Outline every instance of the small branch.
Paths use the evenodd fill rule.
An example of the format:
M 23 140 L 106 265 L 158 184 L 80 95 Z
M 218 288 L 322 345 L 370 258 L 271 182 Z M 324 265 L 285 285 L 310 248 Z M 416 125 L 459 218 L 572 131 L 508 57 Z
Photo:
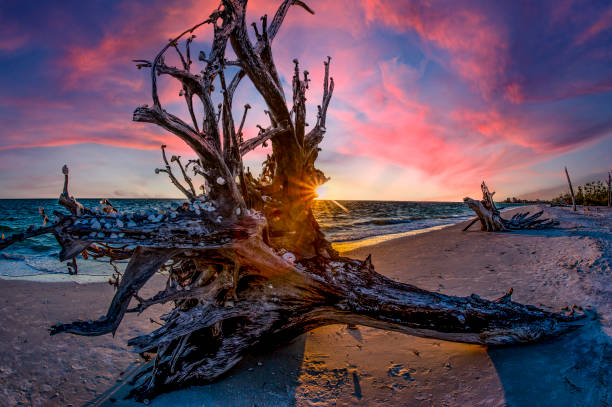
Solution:
M 171 181 L 190 201 L 195 199 L 195 191 L 193 187 L 189 181 L 191 188 L 194 192 L 193 193 L 187 190 L 177 179 L 172 172 L 171 167 L 167 159 L 165 151 L 166 145 L 161 146 L 163 160 L 165 164 L 165 169 L 155 169 L 155 173 L 158 174 L 161 172 L 167 173 Z M 186 178 L 187 177 L 181 165 L 181 170 Z
M 243 142 L 240 146 L 240 155 L 243 156 L 250 151 L 251 151 L 260 145 L 273 138 L 283 134 L 289 130 L 283 127 L 279 127 L 273 128 L 271 127 L 266 129 L 259 132 L 258 136 L 254 137 Z
M 189 71 L 189 66 L 183 55 L 178 47 L 178 42 L 171 39 L 170 38 L 171 45 L 176 51 L 178 55 L 185 70 Z
M 192 170 L 194 173 L 194 175 L 200 175 L 204 177 L 205 179 L 210 175 L 204 171 L 202 167 L 202 165 L 199 159 L 194 159 L 196 160 L 188 160 L 187 164 L 186 164 L 185 168 L 186 172 L 188 170 L 190 165 L 193 165 Z
M 186 41 L 186 46 L 185 44 L 186 49 L 186 53 L 187 65 L 185 69 L 189 71 L 192 64 L 191 53 L 190 46 L 193 41 L 196 37 L 196 35 L 190 35 Z
M 465 231 L 464 232 L 468 230 L 474 223 L 475 223 L 480 219 L 477 217 L 470 221 L 470 223 L 461 231 Z
M 252 108 L 251 107 L 249 104 L 245 104 L 244 109 L 245 109 L 243 114 L 239 128 L 238 133 L 237 132 L 239 139 L 239 143 L 242 143 L 243 141 L 243 135 L 242 130 L 244 125 L 248 110 Z
M 191 179 L 188 175 L 180 160 L 181 156 L 172 156 L 170 161 L 172 162 L 176 162 L 177 163 L 186 182 L 189 186 L 193 196 L 196 196 L 197 194 L 194 187 Z

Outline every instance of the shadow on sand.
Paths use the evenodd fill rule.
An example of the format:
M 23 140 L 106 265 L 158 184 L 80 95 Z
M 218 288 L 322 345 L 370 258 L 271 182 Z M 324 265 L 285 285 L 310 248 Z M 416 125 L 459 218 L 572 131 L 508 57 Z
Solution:
M 260 349 L 257 353 L 246 357 L 223 377 L 211 384 L 200 386 L 194 386 L 184 389 L 160 395 L 151 402 L 150 406 L 175 406 L 190 407 L 231 406 L 235 407 L 270 406 L 291 406 L 295 404 L 295 390 L 301 370 L 306 340 L 306 335 L 301 335 L 286 345 L 272 349 Z M 136 375 L 144 365 L 135 363 L 124 375 L 123 381 L 109 389 L 99 397 L 85 404 L 85 406 L 126 406 L 143 407 L 142 403 L 136 402 L 132 399 L 125 399 L 132 388 L 130 378 Z
M 498 374 L 504 390 L 507 406 L 553 406 L 557 407 L 582 406 L 612 406 L 612 340 L 603 330 L 595 315 L 593 320 L 586 321 L 585 325 L 574 333 L 559 338 L 551 342 L 507 348 L 489 348 L 488 353 Z

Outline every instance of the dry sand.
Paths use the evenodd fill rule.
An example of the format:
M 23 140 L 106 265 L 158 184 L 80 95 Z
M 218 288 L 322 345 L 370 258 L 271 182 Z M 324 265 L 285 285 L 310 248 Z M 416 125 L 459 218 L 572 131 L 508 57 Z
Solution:
M 513 286 L 515 300 L 554 309 L 573 304 L 591 307 L 598 313 L 578 331 L 549 343 L 507 348 L 491 348 L 419 338 L 362 327 L 353 330 L 337 325 L 319 328 L 282 347 L 248 357 L 219 382 L 158 396 L 151 406 L 349 406 L 372 405 L 414 406 L 612 406 L 612 320 L 611 251 L 612 213 L 607 210 L 572 213 L 564 208 L 546 208 L 547 214 L 560 220 L 562 225 L 552 230 L 505 233 L 483 233 L 476 227 L 463 234 L 461 225 L 360 248 L 347 254 L 361 259 L 371 252 L 376 270 L 393 278 L 427 289 L 460 296 L 475 294 L 494 299 Z M 97 317 L 105 312 L 114 291 L 106 284 L 41 283 L 3 280 L 0 284 L 3 311 L 0 317 L 0 405 L 82 405 L 90 402 L 110 406 L 139 405 L 122 399 L 128 388 L 126 377 L 140 365 L 126 347 L 126 339 L 156 328 L 149 318 L 158 318 L 163 308 L 151 309 L 139 317 L 128 315 L 114 337 L 47 336 L 47 327 L 56 322 Z M 149 283 L 144 294 L 151 294 L 164 283 L 158 276 Z

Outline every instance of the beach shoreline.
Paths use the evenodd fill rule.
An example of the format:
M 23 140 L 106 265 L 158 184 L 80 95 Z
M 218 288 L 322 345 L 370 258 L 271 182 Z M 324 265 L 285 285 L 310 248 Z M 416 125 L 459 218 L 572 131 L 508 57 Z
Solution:
M 10 250 L 5 252 L 0 252 L 0 280 L 19 280 L 39 282 L 61 282 L 85 284 L 108 281 L 112 274 L 107 262 L 102 260 L 92 260 L 78 259 L 79 271 L 77 275 L 69 274 L 67 268 L 57 260 L 57 253 L 49 253 L 45 258 L 44 264 L 40 265 L 40 259 L 36 260 L 31 253 L 25 254 L 19 251 L 15 253 Z M 341 240 L 330 239 L 333 248 L 340 252 L 348 252 L 363 247 L 372 246 L 390 240 L 440 230 L 466 221 L 470 217 L 464 215 L 446 216 L 443 224 L 419 225 L 414 229 L 398 232 L 388 232 L 383 228 L 377 233 L 360 238 Z M 503 212 L 517 209 L 526 205 L 515 205 L 499 210 Z M 122 272 L 128 261 L 120 261 L 115 263 Z M 434 217 L 428 220 L 436 223 L 440 220 Z M 12 270 L 10 275 L 1 271 L 8 269 Z M 411 222 L 405 222 L 406 227 L 412 227 Z M 177 201 L 168 199 L 169 202 Z
M 609 371 L 612 366 L 611 350 L 612 320 L 610 281 L 610 211 L 573 213 L 565 208 L 543 208 L 546 215 L 560 220 L 561 226 L 550 230 L 507 233 L 484 233 L 475 225 L 467 232 L 461 232 L 465 222 L 425 233 L 383 241 L 375 245 L 359 247 L 343 255 L 364 259 L 370 253 L 377 271 L 391 278 L 434 291 L 463 296 L 475 293 L 486 298 L 496 298 L 513 286 L 514 300 L 552 309 L 574 304 L 592 308 L 598 315 L 577 332 L 550 343 L 498 349 L 420 338 L 363 327 L 354 330 L 340 325 L 321 327 L 297 338 L 292 343 L 248 357 L 218 382 L 161 395 L 151 405 L 219 406 L 334 405 L 396 405 L 400 406 L 459 405 L 501 406 L 506 405 L 598 405 L 611 402 Z M 104 405 L 139 405 L 122 399 L 128 387 L 124 378 L 137 359 L 126 346 L 127 339 L 154 330 L 159 317 L 169 306 L 152 307 L 139 316 L 127 315 L 115 336 L 83 337 L 68 335 L 48 336 L 47 328 L 58 321 L 94 318 L 104 314 L 113 294 L 113 288 L 104 283 L 57 283 L 11 280 L 0 280 L 4 311 L 0 316 L 2 346 L 0 354 L 0 405 L 81 405 L 97 399 Z M 142 296 L 152 296 L 164 283 L 164 276 L 155 276 L 144 289 Z

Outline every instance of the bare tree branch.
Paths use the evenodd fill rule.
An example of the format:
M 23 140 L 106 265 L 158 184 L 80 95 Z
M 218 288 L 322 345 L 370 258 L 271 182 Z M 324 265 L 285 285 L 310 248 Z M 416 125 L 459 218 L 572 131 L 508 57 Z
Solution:
M 316 126 L 306 135 L 305 144 L 305 150 L 309 158 L 313 163 L 316 159 L 317 149 L 319 144 L 320 144 L 326 131 L 326 119 L 328 107 L 332 97 L 334 88 L 334 79 L 329 77 L 329 70 L 331 58 L 329 55 L 324 63 L 325 69 L 324 84 L 324 88 L 322 104 L 318 106 L 318 112 Z
M 240 155 L 242 156 L 268 141 L 289 131 L 289 129 L 280 127 L 270 127 L 259 132 L 258 136 L 252 138 L 245 141 L 241 143 L 240 148 Z
M 165 164 L 165 169 L 156 168 L 154 173 L 158 174 L 161 172 L 167 173 L 171 181 L 176 187 L 178 189 L 191 201 L 195 198 L 195 194 L 187 190 L 178 180 L 174 175 L 172 171 L 171 167 L 167 159 L 165 151 L 166 145 L 162 145 L 161 148 L 163 160 Z
M 180 160 L 180 156 L 173 155 L 170 161 L 172 162 L 176 162 L 180 169 L 184 179 L 188 185 L 192 194 L 193 194 L 194 198 L 197 194 L 193 185 L 192 180 L 188 175 Z

